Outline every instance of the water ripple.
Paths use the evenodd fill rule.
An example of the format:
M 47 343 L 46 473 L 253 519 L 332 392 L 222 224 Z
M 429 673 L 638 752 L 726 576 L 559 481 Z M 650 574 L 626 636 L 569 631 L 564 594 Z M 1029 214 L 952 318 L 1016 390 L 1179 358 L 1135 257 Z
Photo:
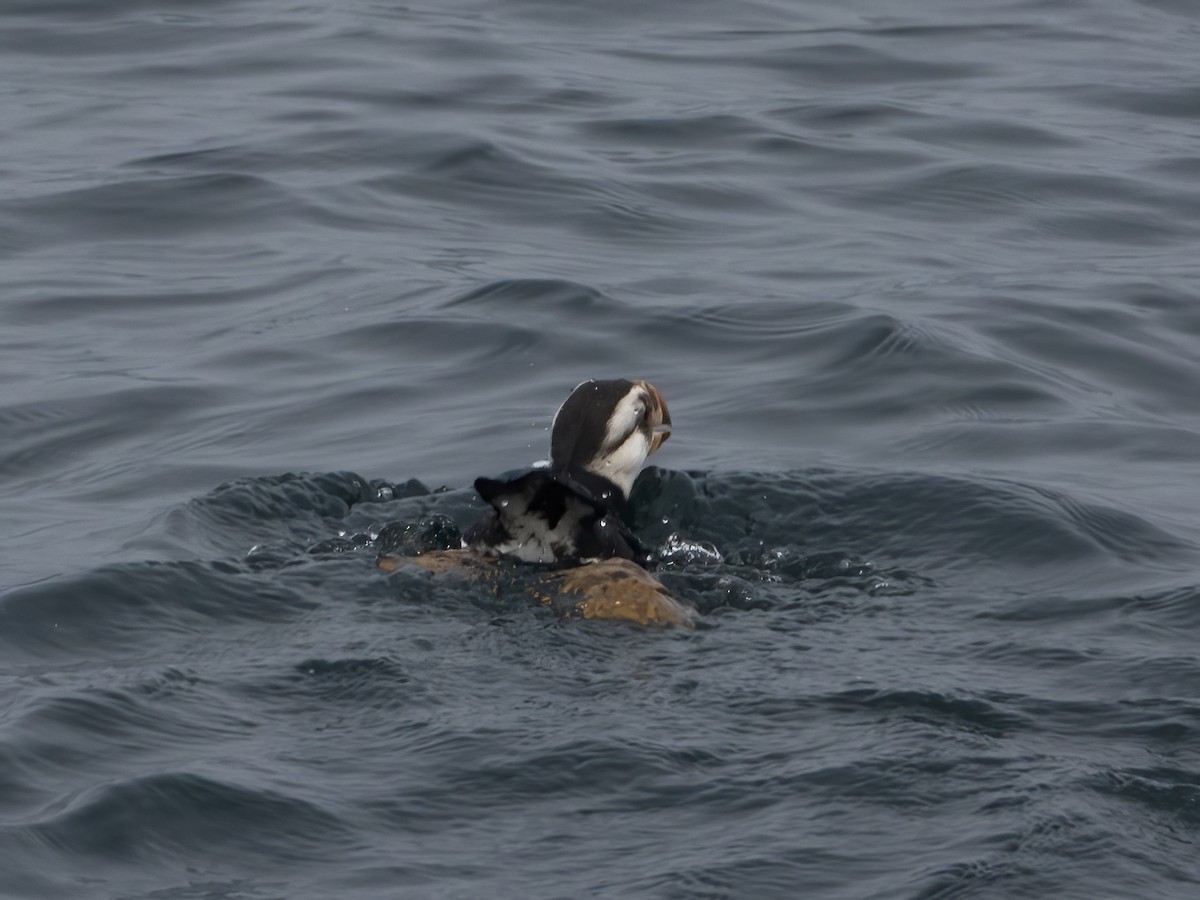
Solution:
M 733 896 L 1166 896 L 1195 894 L 1197 666 L 1200 440 L 1194 7 L 1183 0 L 966 5 L 694 0 L 684 17 L 667 4 L 468 0 L 439 5 L 10 1 L 0 13 L 0 382 L 0 894 L 24 897 Z M 545 458 L 554 408 L 585 377 L 648 377 L 667 396 L 677 431 L 636 487 L 631 514 L 648 543 L 670 550 L 656 575 L 701 615 L 695 631 L 564 621 L 513 591 L 374 567 L 379 532 L 461 531 L 481 513 L 470 482 Z

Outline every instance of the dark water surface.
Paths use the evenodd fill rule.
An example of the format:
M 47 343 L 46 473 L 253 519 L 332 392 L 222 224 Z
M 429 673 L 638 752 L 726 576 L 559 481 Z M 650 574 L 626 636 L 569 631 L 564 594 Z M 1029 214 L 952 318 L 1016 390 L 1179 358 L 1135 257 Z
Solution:
M 1184 0 L 596 3 L 486 0 L 434 3 L 7 0 L 0 9 L 0 895 L 25 898 L 724 897 L 1197 897 L 1200 882 L 1200 7 Z M 441 514 L 463 527 L 479 513 L 469 483 L 544 456 L 550 415 L 575 382 L 587 377 L 648 377 L 666 395 L 677 430 L 636 489 L 634 516 L 647 541 L 712 541 L 722 560 L 677 557 L 660 577 L 703 614 L 696 632 L 560 621 L 522 599 L 420 574 L 377 572 L 368 548 L 338 553 L 335 538 Z M 393 500 L 375 503 L 368 479 L 410 484 Z

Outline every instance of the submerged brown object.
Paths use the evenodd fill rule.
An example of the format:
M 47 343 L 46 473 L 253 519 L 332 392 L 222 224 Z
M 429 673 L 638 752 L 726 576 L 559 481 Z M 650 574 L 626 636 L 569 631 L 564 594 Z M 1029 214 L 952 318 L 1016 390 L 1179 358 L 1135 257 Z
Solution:
M 381 555 L 376 560 L 377 567 L 388 573 L 406 567 L 415 567 L 438 574 L 449 572 L 456 572 L 467 574 L 472 582 L 495 568 L 495 560 L 470 550 L 435 550 L 415 556 L 403 556 Z
M 613 558 L 550 573 L 541 583 L 558 590 L 568 598 L 575 598 L 574 606 L 579 616 L 586 619 L 621 619 L 646 624 L 694 626 L 695 611 L 672 597 L 658 580 L 635 563 L 625 559 Z
M 623 620 L 645 625 L 678 625 L 694 627 L 696 611 L 672 597 L 658 580 L 635 563 L 621 558 L 612 558 L 570 568 L 533 574 L 529 583 L 520 585 L 527 595 L 568 618 Z M 464 575 L 471 583 L 486 583 L 498 590 L 521 572 L 517 569 L 498 566 L 496 559 L 468 550 L 446 550 L 431 552 L 412 557 L 382 556 L 377 559 L 378 567 L 389 572 L 408 567 L 423 569 L 435 574 L 456 573 Z

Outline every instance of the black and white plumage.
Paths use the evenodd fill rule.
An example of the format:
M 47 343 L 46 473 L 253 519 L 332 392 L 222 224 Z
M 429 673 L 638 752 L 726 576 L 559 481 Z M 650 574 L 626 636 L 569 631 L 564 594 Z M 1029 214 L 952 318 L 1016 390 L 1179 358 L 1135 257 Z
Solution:
M 644 563 L 646 555 L 623 521 L 624 508 L 635 478 L 646 457 L 657 450 L 671 433 L 671 419 L 660 392 L 644 380 L 589 380 L 577 386 L 557 412 L 552 429 L 549 468 L 534 470 L 507 482 L 480 477 L 474 484 L 478 493 L 492 508 L 486 517 L 468 531 L 463 541 L 465 548 L 490 555 L 506 556 L 528 562 L 568 564 L 617 557 Z

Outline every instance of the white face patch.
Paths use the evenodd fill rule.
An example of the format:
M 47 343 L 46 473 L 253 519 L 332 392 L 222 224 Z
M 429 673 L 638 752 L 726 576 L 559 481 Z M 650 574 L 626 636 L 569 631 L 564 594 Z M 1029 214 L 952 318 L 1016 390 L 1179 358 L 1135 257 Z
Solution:
M 608 419 L 604 443 L 599 455 L 585 466 L 588 470 L 613 482 L 627 497 L 640 468 L 651 451 L 651 439 L 646 417 L 649 399 L 645 391 L 639 388 L 622 397 Z
M 650 445 L 644 433 L 638 429 L 615 449 L 588 464 L 586 469 L 611 481 L 628 497 L 634 481 L 641 467 L 649 453 Z

